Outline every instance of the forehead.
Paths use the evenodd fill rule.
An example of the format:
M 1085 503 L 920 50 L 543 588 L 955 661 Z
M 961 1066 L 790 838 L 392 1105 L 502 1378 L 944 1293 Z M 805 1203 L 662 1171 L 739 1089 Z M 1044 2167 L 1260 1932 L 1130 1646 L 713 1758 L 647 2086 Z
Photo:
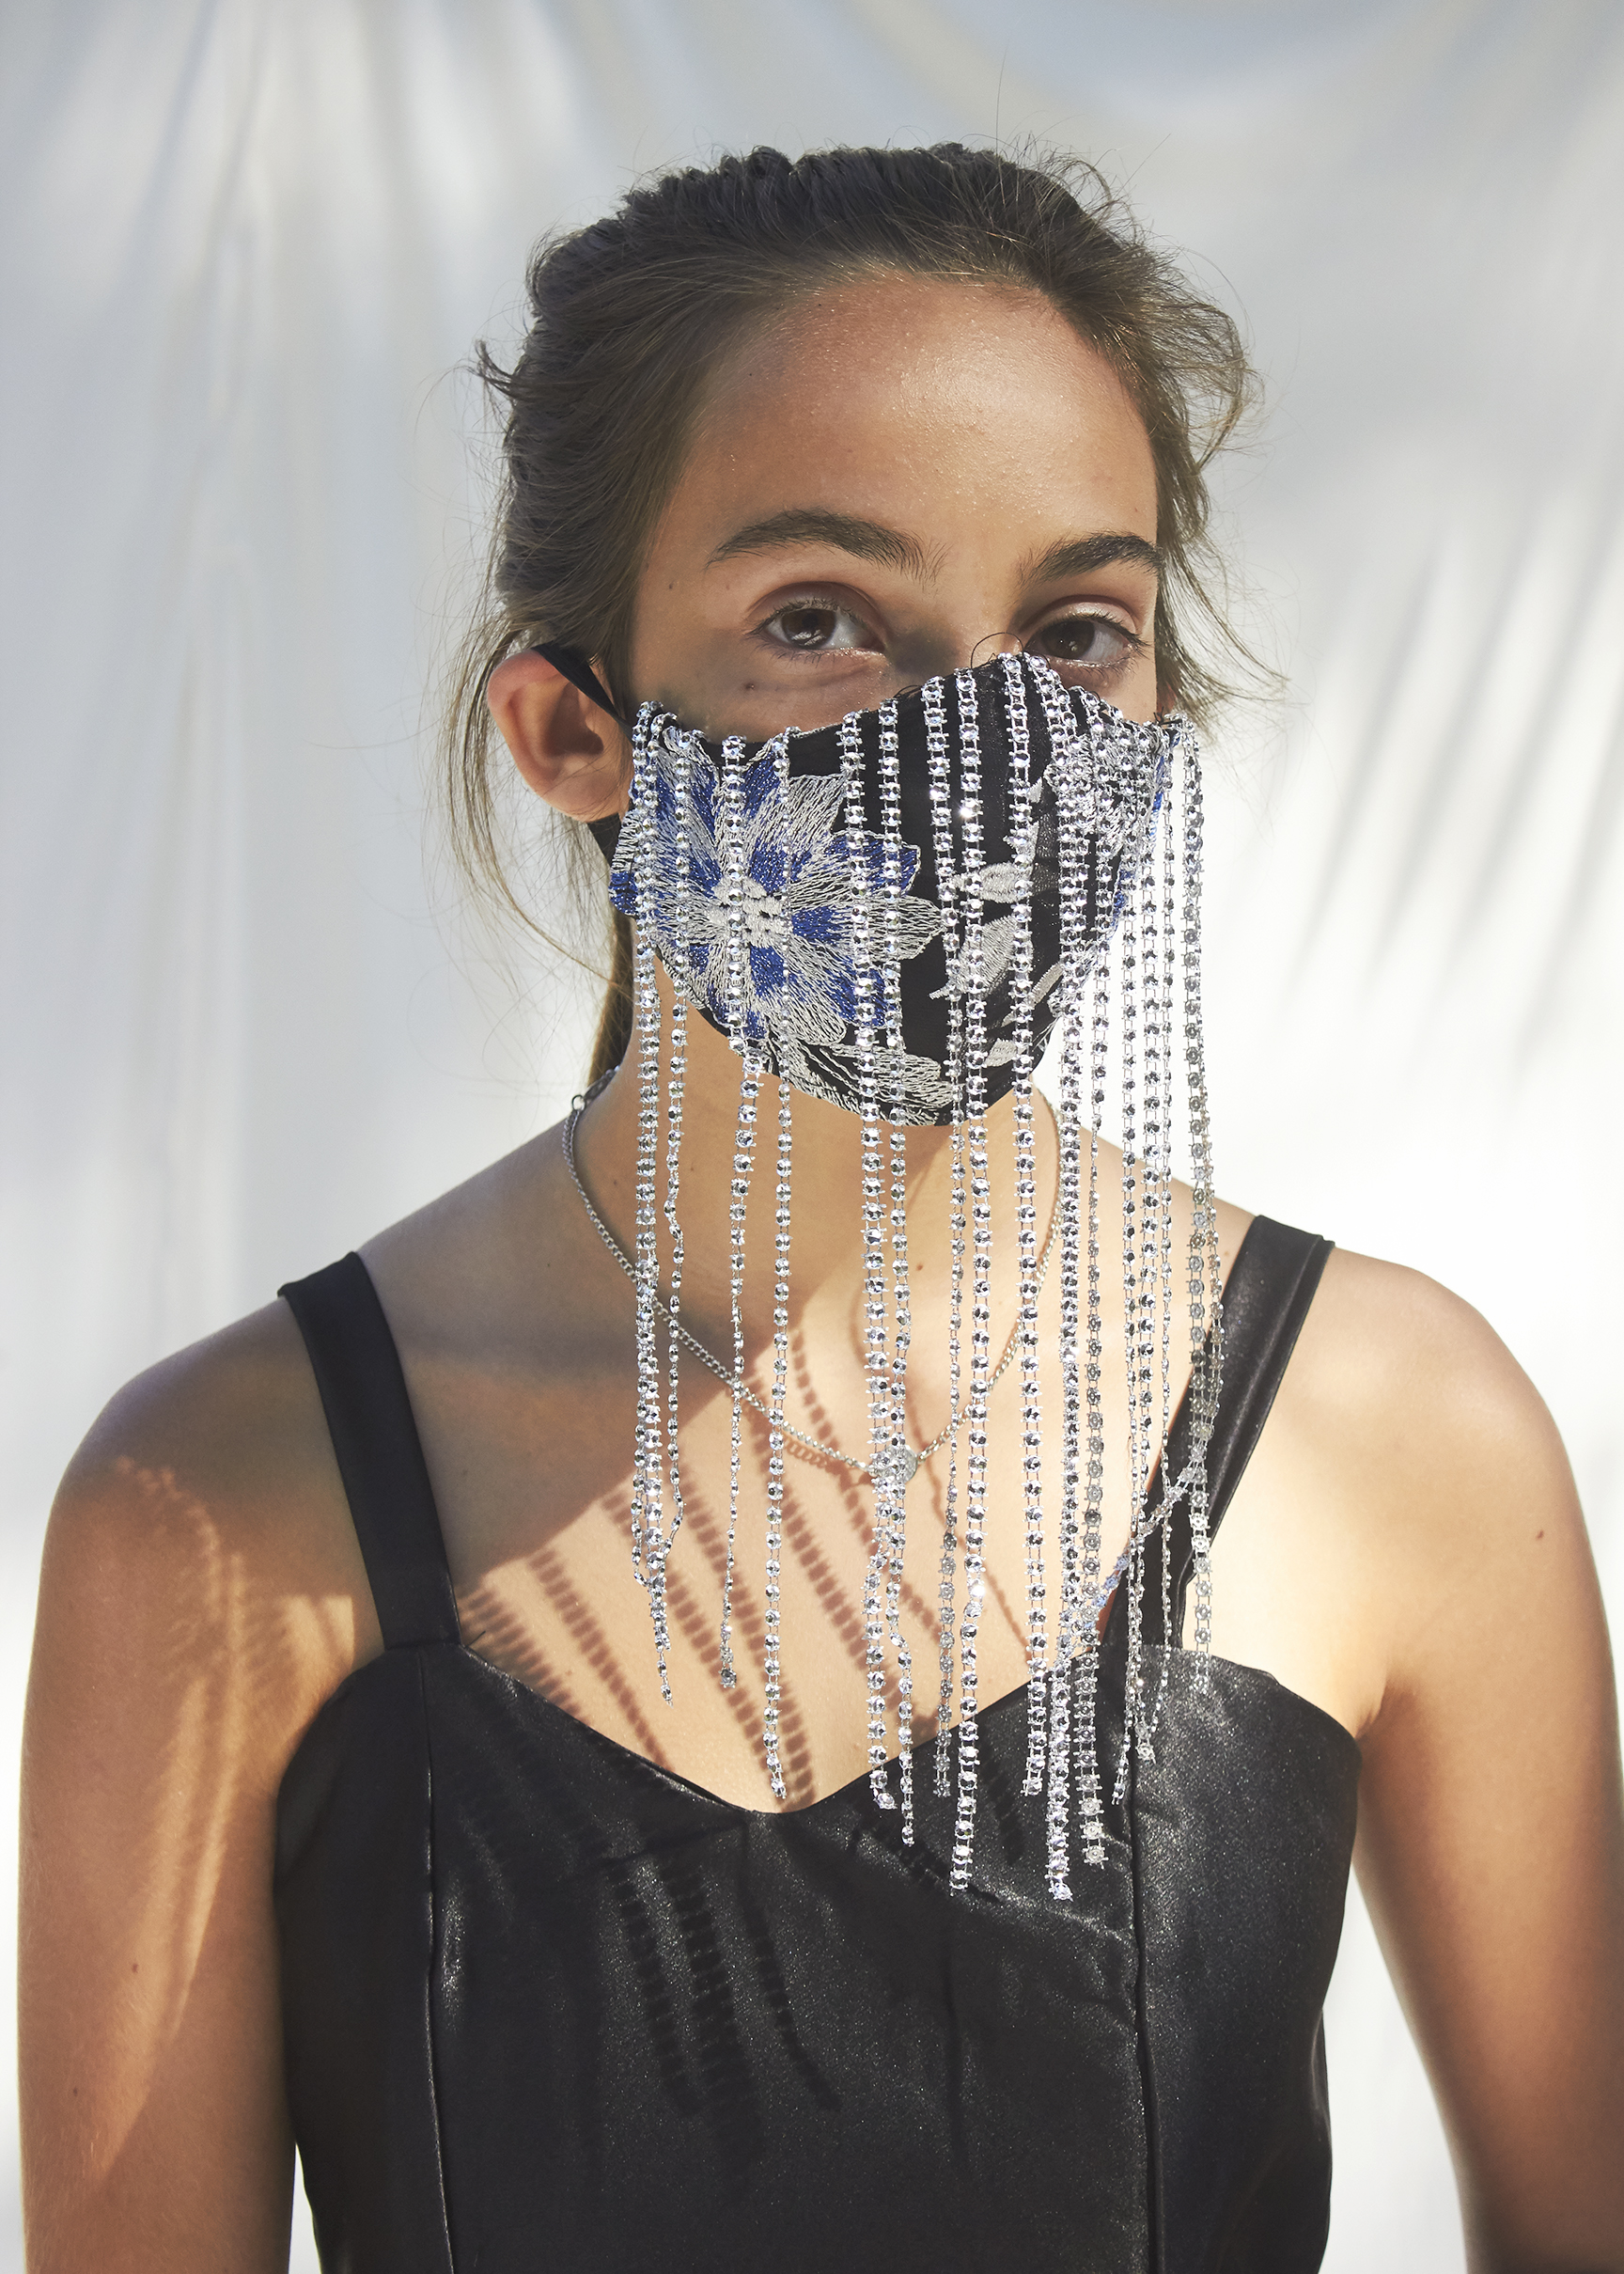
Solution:
M 1155 541 L 1155 467 L 1141 418 L 1113 369 L 1038 291 L 1017 288 L 884 274 L 813 292 L 742 340 L 710 384 L 669 515 L 696 540 L 789 505 L 860 513 L 926 531 L 997 515 L 1037 542 L 1047 525 L 1131 529 Z

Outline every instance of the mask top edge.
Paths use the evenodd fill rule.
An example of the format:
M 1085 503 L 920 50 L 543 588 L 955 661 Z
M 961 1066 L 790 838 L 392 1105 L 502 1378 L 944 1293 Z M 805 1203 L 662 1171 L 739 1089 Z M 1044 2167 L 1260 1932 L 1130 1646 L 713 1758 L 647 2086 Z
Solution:
M 1066 700 L 1080 727 L 1091 721 L 1133 735 L 1160 740 L 1187 731 L 1191 723 L 1180 710 L 1159 713 L 1148 720 L 1132 720 L 1092 689 L 1068 685 L 1041 657 L 1006 651 L 966 670 L 981 685 L 995 684 L 1007 662 L 1016 662 L 1030 683 L 1040 691 L 1047 682 Z M 876 704 L 845 714 L 843 719 L 807 729 L 788 726 L 759 740 L 727 734 L 711 734 L 686 725 L 677 713 L 652 700 L 642 704 L 637 714 L 637 729 L 645 735 L 672 730 L 689 737 L 693 745 L 719 764 L 726 743 L 742 744 L 743 761 L 752 764 L 781 745 L 804 744 L 827 737 L 833 748 L 847 719 L 875 720 L 883 705 Z M 899 708 L 922 713 L 926 695 L 934 689 L 950 696 L 959 674 L 957 670 L 938 674 L 886 699 Z

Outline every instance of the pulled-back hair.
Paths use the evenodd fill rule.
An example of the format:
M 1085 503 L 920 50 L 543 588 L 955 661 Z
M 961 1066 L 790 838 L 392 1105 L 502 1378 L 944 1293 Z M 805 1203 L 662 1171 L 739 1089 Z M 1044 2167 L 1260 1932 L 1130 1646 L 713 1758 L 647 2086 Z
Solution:
M 624 714 L 635 699 L 626 675 L 639 578 L 658 523 L 674 488 L 708 378 L 745 334 L 812 290 L 888 272 L 1038 290 L 1117 372 L 1145 424 L 1157 476 L 1159 547 L 1165 564 L 1153 629 L 1159 682 L 1165 698 L 1201 719 L 1226 689 L 1186 635 L 1187 620 L 1199 623 L 1207 654 L 1239 649 L 1211 598 L 1205 468 L 1248 404 L 1252 378 L 1235 324 L 1151 248 L 1095 169 L 1077 160 L 1026 162 L 947 143 L 917 149 L 835 149 L 791 160 L 771 148 L 667 175 L 632 192 L 613 215 L 539 246 L 527 276 L 532 326 L 511 370 L 479 348 L 476 371 L 507 406 L 503 485 L 485 604 L 462 649 L 447 731 L 447 781 L 454 842 L 464 870 L 508 911 L 530 922 L 504 860 L 491 763 L 493 730 L 484 692 L 503 659 L 543 639 L 567 643 L 593 658 Z M 617 917 L 610 982 L 593 1071 L 618 1059 L 627 1039 L 629 937 Z

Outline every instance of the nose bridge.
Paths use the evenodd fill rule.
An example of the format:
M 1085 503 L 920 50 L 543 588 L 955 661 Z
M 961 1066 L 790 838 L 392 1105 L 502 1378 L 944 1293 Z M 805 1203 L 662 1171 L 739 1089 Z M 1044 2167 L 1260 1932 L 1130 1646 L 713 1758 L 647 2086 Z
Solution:
M 922 608 L 918 620 L 898 637 L 893 650 L 893 660 L 914 682 L 961 667 L 972 667 L 1003 651 L 1018 651 L 1021 644 L 1018 635 L 1004 622 L 1004 610 L 991 593 L 944 594 L 939 605 Z

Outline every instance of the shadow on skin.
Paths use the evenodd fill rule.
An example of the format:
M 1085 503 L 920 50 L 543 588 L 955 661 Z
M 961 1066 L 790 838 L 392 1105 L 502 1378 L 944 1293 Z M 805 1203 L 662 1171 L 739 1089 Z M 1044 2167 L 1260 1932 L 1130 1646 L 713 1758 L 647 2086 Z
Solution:
M 726 1562 L 726 1505 L 695 1482 L 699 1445 L 710 1475 L 725 1477 L 726 1391 L 684 1415 L 684 1514 L 666 1576 L 673 1698 L 679 1707 L 698 1689 L 703 1712 L 684 1729 L 671 1725 L 653 1683 L 653 1642 L 643 1594 L 629 1620 L 619 1590 L 629 1562 L 630 1485 L 622 1480 L 570 1521 L 551 1528 L 543 1544 L 489 1572 L 458 1598 L 467 1646 L 568 1714 L 673 1773 L 711 1790 L 722 1756 L 732 1764 L 722 1790 L 741 1792 L 740 1760 L 754 1760 L 763 1789 L 750 1805 L 769 1805 L 762 1749 L 766 1623 L 762 1565 L 770 1421 L 744 1405 L 741 1496 L 732 1599 L 737 1686 L 723 1691 L 718 1677 L 720 1614 Z M 860 1728 L 867 1674 L 862 1585 L 873 1541 L 872 1493 L 848 1465 L 788 1439 L 783 1513 L 784 1571 L 779 1736 L 788 1807 L 803 1808 L 843 1782 L 826 1738 L 844 1700 Z M 900 1607 L 917 1673 L 914 1741 L 926 1742 L 938 1728 L 939 1605 L 919 1585 L 904 1580 Z M 939 1565 L 945 1476 L 921 1472 L 910 1492 L 914 1570 Z M 835 1436 L 814 1384 L 804 1336 L 791 1331 L 792 1419 L 810 1435 Z M 996 1614 L 1018 1639 L 1024 1634 L 1003 1592 L 990 1582 L 984 1621 Z M 895 1733 L 896 1674 L 891 1666 L 888 1705 Z
M 317 1703 L 310 1669 L 343 1662 L 353 1648 L 353 1603 L 294 1593 L 269 1576 L 284 1566 L 272 1506 L 218 1512 L 166 1467 L 148 1466 L 125 1453 L 107 1461 L 100 1486 L 85 1495 L 62 1582 L 46 1574 L 55 1625 L 69 1634 L 88 1623 L 102 1645 L 82 1662 L 36 1646 L 27 1746 L 39 1785 L 69 1780 L 69 1812 L 38 1852 L 29 1818 L 23 1824 L 24 1912 L 34 1979 L 70 1968 L 77 1985 L 68 2013 L 99 2015 L 95 2042 L 75 2041 L 56 2008 L 22 2015 L 36 2110 L 61 2104 L 80 2172 L 103 2202 L 117 2202 L 119 2168 L 136 2170 L 158 2140 L 174 2158 L 176 2113 L 193 2069 L 224 2027 L 275 2030 L 273 1968 L 252 1984 L 267 2010 L 245 2010 L 234 1982 L 231 1945 L 272 1881 L 275 1785 L 284 1759 Z M 247 2122 L 246 2106 L 221 2108 L 221 2137 L 274 2160 L 284 2145 L 276 2125 Z M 86 1935 L 75 1820 L 86 1829 L 90 1857 L 117 1855 L 117 1869 L 96 1884 L 94 1934 Z M 50 2235 L 30 2235 L 48 2258 Z

